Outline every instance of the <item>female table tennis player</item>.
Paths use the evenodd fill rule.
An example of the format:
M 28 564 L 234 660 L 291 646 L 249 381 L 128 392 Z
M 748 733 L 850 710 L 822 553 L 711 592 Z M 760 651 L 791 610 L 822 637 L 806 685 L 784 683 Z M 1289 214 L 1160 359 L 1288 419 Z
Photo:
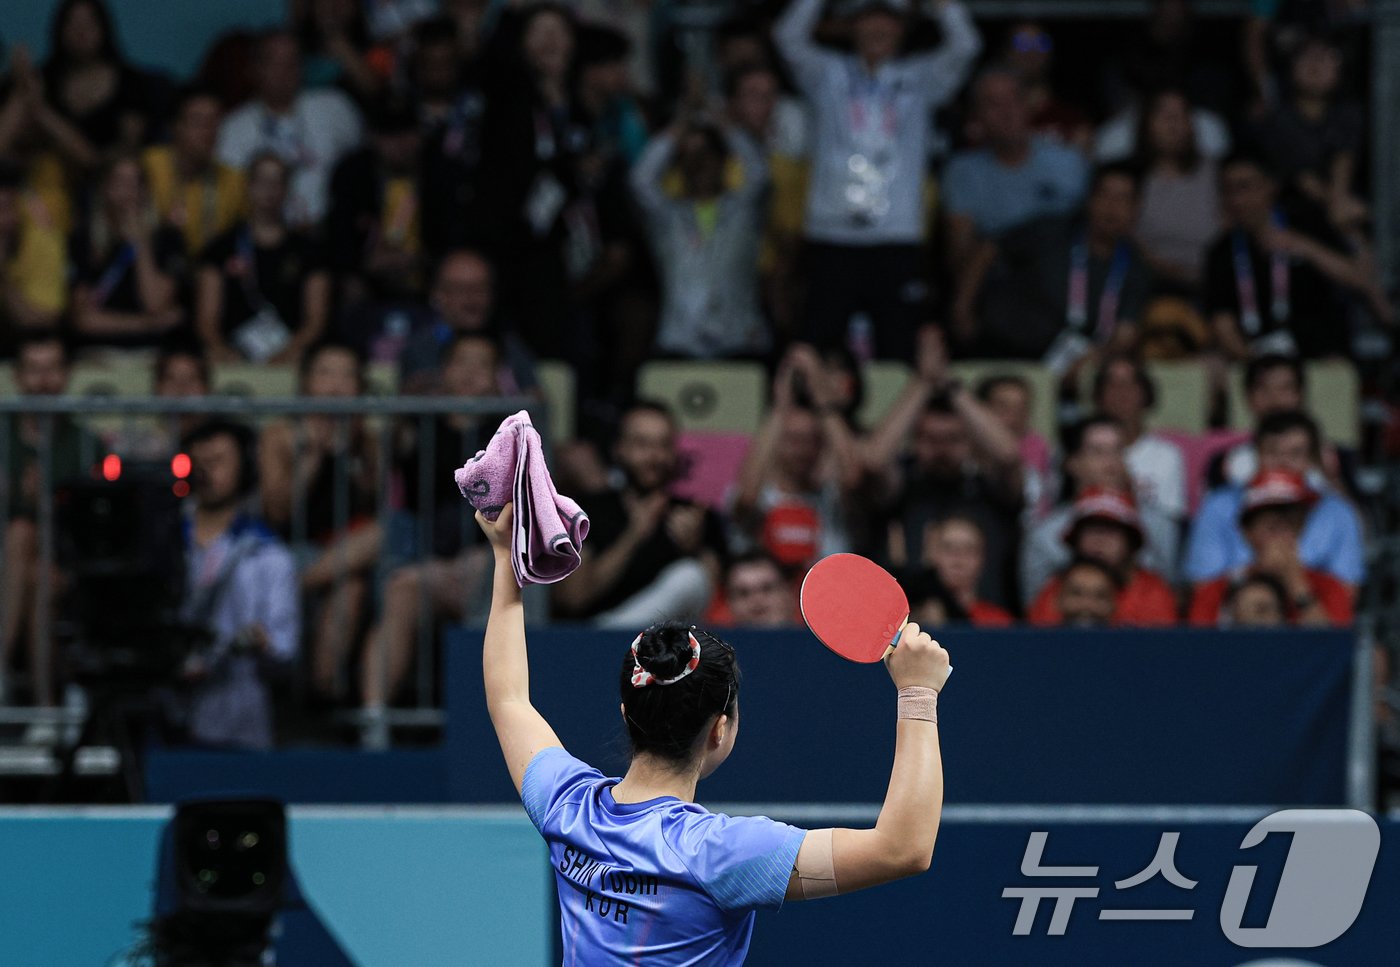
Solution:
M 885 664 L 899 692 L 896 747 L 889 788 L 875 828 L 804 830 L 761 817 L 733 817 L 709 812 L 694 802 L 697 784 L 721 765 L 734 746 L 739 726 L 739 671 L 733 649 L 713 635 L 674 623 L 656 625 L 641 633 L 624 652 L 620 678 L 621 710 L 632 745 L 631 764 L 622 779 L 609 778 L 566 752 L 550 726 L 530 704 L 523 610 L 510 559 L 511 505 L 492 523 L 476 515 L 495 552 L 493 600 L 485 636 L 483 663 L 488 709 L 512 778 L 530 818 L 549 844 L 561 910 L 564 964 L 735 965 L 744 962 L 757 909 L 858 890 L 927 870 L 939 824 L 943 783 L 935 700 L 949 673 L 948 653 L 911 623 Z M 807 714 L 801 696 L 795 694 L 793 714 Z

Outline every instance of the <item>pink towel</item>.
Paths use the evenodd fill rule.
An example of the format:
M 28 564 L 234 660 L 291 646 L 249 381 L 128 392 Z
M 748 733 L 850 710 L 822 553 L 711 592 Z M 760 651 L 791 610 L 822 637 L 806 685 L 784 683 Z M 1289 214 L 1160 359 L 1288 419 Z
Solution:
M 515 532 L 512 536 L 512 563 L 518 585 L 555 583 L 570 575 L 580 564 L 581 545 L 589 530 L 589 519 L 575 501 L 558 493 L 546 467 L 541 438 L 530 422 L 529 413 L 523 410 L 505 419 L 487 446 L 453 474 L 462 496 L 488 519 L 494 521 L 506 503 L 514 501 Z

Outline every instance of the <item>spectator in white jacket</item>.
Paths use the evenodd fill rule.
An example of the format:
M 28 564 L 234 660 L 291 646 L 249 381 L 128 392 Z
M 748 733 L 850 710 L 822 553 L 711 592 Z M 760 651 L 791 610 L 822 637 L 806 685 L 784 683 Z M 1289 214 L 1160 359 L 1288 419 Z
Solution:
M 765 161 L 751 140 L 706 122 L 684 118 L 650 140 L 631 172 L 632 190 L 643 212 L 661 276 L 663 299 L 656 347 L 661 353 L 701 358 L 715 358 L 764 354 L 771 346 L 771 334 L 758 304 L 758 254 L 763 235 L 769 177 Z M 735 157 L 742 172 L 736 184 L 726 184 L 726 160 Z M 668 194 L 664 183 L 671 168 L 677 169 L 681 186 L 678 194 Z
M 286 33 L 270 33 L 259 42 L 255 59 L 256 97 L 224 118 L 215 154 L 221 163 L 242 171 L 257 155 L 272 151 L 286 162 L 292 174 L 287 210 L 288 223 L 293 227 L 307 227 L 321 221 L 327 212 L 329 180 L 337 161 L 361 142 L 363 124 L 348 96 L 332 88 L 303 90 L 302 56 L 296 38 Z
M 918 326 L 924 321 L 925 292 L 918 250 L 927 233 L 923 192 L 933 110 L 956 95 L 981 49 L 981 39 L 965 6 L 955 0 L 934 0 L 931 10 L 944 38 L 936 49 L 911 55 L 903 54 L 910 0 L 855 0 L 850 13 L 854 54 L 819 47 L 812 38 L 823 0 L 794 0 L 775 26 L 775 41 L 813 112 L 812 168 L 805 223 L 808 288 L 805 332 L 819 346 L 846 342 L 851 316 L 862 312 L 871 320 L 874 352 L 879 356 L 910 358 Z

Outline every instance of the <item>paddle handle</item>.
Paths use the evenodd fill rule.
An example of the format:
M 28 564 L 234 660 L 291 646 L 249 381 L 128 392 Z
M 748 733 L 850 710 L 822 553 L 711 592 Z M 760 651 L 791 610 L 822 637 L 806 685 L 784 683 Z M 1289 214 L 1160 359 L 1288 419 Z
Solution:
M 908 624 L 910 615 L 906 615 L 893 636 L 889 645 L 881 660 L 887 659 L 894 651 L 902 635 L 904 629 Z

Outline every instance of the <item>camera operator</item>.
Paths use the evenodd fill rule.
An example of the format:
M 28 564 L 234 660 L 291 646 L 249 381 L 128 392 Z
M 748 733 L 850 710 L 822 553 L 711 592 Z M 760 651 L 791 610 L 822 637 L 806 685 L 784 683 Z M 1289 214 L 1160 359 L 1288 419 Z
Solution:
M 253 433 L 239 424 L 215 421 L 199 426 L 184 440 L 184 450 L 192 460 L 192 492 L 184 528 L 187 568 L 183 621 L 208 632 L 208 642 L 187 659 L 181 675 L 189 687 L 187 727 L 188 739 L 202 745 L 267 748 L 273 744 L 271 682 L 288 669 L 297 652 L 300 623 L 297 577 L 291 553 L 250 507 L 249 500 L 257 489 Z

